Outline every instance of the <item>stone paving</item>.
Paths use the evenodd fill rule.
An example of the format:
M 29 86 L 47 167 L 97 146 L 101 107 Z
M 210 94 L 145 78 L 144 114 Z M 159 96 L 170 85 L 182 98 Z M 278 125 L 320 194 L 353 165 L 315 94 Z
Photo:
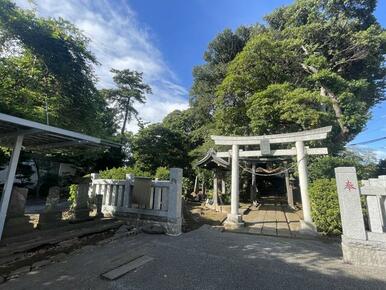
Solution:
M 300 223 L 299 221 L 302 217 L 302 211 L 297 209 L 291 209 L 283 200 L 276 198 L 262 200 L 264 201 L 256 207 L 254 206 L 250 206 L 243 216 L 243 220 L 245 223 L 245 227 L 236 231 L 254 234 L 258 234 L 278 236 L 291 237 L 297 236 L 300 228 Z
M 386 289 L 386 268 L 358 267 L 342 263 L 340 245 L 336 243 L 308 240 L 238 234 L 218 231 L 209 226 L 204 226 L 199 229 L 177 237 L 141 234 L 134 237 L 127 237 L 110 242 L 83 248 L 61 258 L 58 262 L 44 266 L 1 285 L 0 289 L 146 289 L 316 289 Z M 137 253 L 142 253 L 154 259 L 153 260 L 113 281 L 104 280 L 99 275 L 120 265 Z

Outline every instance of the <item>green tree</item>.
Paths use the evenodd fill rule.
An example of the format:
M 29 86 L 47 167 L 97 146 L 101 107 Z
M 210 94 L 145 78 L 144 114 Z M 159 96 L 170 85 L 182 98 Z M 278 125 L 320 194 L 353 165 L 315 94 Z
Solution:
M 377 176 L 382 175 L 386 175 L 386 159 L 382 159 L 382 161 L 381 159 L 377 165 L 377 170 L 376 174 Z M 0 163 L 1 165 L 1 161 Z
M 37 17 L 33 11 L 20 9 L 15 4 L 8 0 L 0 0 L 0 111 L 42 122 L 49 122 L 50 124 L 102 136 L 110 135 L 114 130 L 111 110 L 107 106 L 106 100 L 98 92 L 95 86 L 94 65 L 98 64 L 94 56 L 88 48 L 89 39 L 82 34 L 74 25 L 62 19 L 49 19 Z
M 153 124 L 139 131 L 134 137 L 132 141 L 132 146 L 131 150 L 134 158 L 136 167 L 141 170 L 150 172 L 154 175 L 158 167 L 178 167 L 186 169 L 189 165 L 189 158 L 186 154 L 186 143 L 183 136 L 179 133 L 171 130 L 159 124 Z
M 113 79 L 117 87 L 116 89 L 106 89 L 102 90 L 102 94 L 106 96 L 110 101 L 112 101 L 123 120 L 121 131 L 122 136 L 125 132 L 126 124 L 131 120 L 132 115 L 136 116 L 139 114 L 133 106 L 134 102 L 145 103 L 145 94 L 152 92 L 150 86 L 143 82 L 143 74 L 129 69 L 119 70 L 113 69 L 110 71 L 114 74 Z
M 190 92 L 190 102 L 192 113 L 195 119 L 200 125 L 196 135 L 200 136 L 203 140 L 208 137 L 208 133 L 212 127 L 213 119 L 213 115 L 215 110 L 216 88 L 222 82 L 225 77 L 228 65 L 243 48 L 253 33 L 255 28 L 242 26 L 233 33 L 230 29 L 226 29 L 215 37 L 209 44 L 207 49 L 204 54 L 205 64 L 194 67 L 193 72 L 193 76 L 194 80 L 192 88 Z M 207 127 L 203 131 L 201 127 Z
M 384 98 L 385 80 L 384 57 L 386 50 L 386 34 L 374 17 L 375 1 L 349 0 L 298 0 L 292 5 L 278 9 L 266 17 L 268 24 L 266 29 L 254 34 L 243 49 L 229 65 L 225 78 L 217 90 L 216 126 L 222 133 L 233 134 L 240 134 L 280 132 L 289 128 L 293 130 L 308 129 L 329 124 L 333 126 L 332 140 L 335 148 L 339 148 L 361 131 L 370 115 L 369 110 Z M 274 120 L 270 123 L 259 120 L 267 117 Z
M 369 160 L 365 156 L 361 156 L 358 152 L 348 151 L 344 151 L 339 154 L 339 156 L 331 156 L 319 157 L 311 160 L 308 170 L 309 170 L 309 177 L 311 182 L 318 179 L 330 179 L 335 178 L 334 168 L 339 167 L 355 167 L 357 172 L 358 178 L 362 180 L 374 177 L 376 176 L 378 167 L 376 161 L 371 159 Z

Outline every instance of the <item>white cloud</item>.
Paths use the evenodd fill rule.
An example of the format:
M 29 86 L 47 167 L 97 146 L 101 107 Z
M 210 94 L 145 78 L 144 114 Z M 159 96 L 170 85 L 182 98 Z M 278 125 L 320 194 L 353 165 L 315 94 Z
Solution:
M 96 67 L 96 74 L 98 78 L 98 87 L 110 87 L 114 86 L 110 68 L 122 69 L 127 68 L 143 72 L 145 81 L 152 87 L 153 94 L 148 96 L 146 104 L 140 104 L 135 106 L 143 120 L 150 123 L 161 121 L 164 116 L 175 109 L 186 109 L 188 105 L 186 88 L 178 84 L 178 79 L 165 61 L 161 53 L 155 45 L 149 30 L 144 24 L 138 23 L 135 11 L 123 0 L 114 1 L 114 5 L 107 1 L 65 0 L 61 1 L 53 0 L 35 0 L 38 14 L 45 17 L 61 17 L 73 23 L 91 39 L 90 47 L 96 56 L 101 65 Z M 16 3 L 22 8 L 32 8 L 27 0 L 17 0 Z M 134 121 L 129 124 L 128 129 L 134 131 L 139 129 Z
M 374 153 L 376 156 L 378 160 L 385 159 L 386 159 L 386 151 L 379 150 L 375 150 Z
M 366 160 L 366 159 L 376 161 L 378 161 L 382 159 L 386 159 L 386 148 L 384 147 L 371 147 L 368 145 L 356 145 L 358 146 L 347 145 L 346 147 L 347 149 L 352 151 L 361 156 Z

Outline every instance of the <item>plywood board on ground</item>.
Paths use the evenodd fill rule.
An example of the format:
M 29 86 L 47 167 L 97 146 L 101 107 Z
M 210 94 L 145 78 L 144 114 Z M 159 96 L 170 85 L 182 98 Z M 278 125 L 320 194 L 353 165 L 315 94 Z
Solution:
M 145 255 L 143 256 L 137 257 L 137 258 L 129 262 L 111 270 L 100 275 L 102 277 L 109 280 L 114 280 L 139 267 L 153 260 L 153 258 Z

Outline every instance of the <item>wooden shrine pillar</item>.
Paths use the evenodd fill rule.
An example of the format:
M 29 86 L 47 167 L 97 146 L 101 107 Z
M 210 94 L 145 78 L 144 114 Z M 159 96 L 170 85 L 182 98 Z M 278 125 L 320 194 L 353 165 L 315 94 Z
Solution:
M 219 178 L 218 180 L 219 174 L 219 173 L 217 169 L 215 169 L 213 173 L 213 204 L 216 208 L 218 205 L 218 184 Z
M 256 188 L 257 190 L 256 181 L 256 163 L 252 163 L 251 170 L 251 182 L 250 193 L 250 197 L 251 203 L 255 201 L 257 199 L 256 196 Z
M 285 172 L 285 177 L 286 193 L 288 205 L 292 208 L 296 207 L 294 205 L 293 194 L 293 190 L 292 186 L 290 182 L 289 173 L 287 169 Z

